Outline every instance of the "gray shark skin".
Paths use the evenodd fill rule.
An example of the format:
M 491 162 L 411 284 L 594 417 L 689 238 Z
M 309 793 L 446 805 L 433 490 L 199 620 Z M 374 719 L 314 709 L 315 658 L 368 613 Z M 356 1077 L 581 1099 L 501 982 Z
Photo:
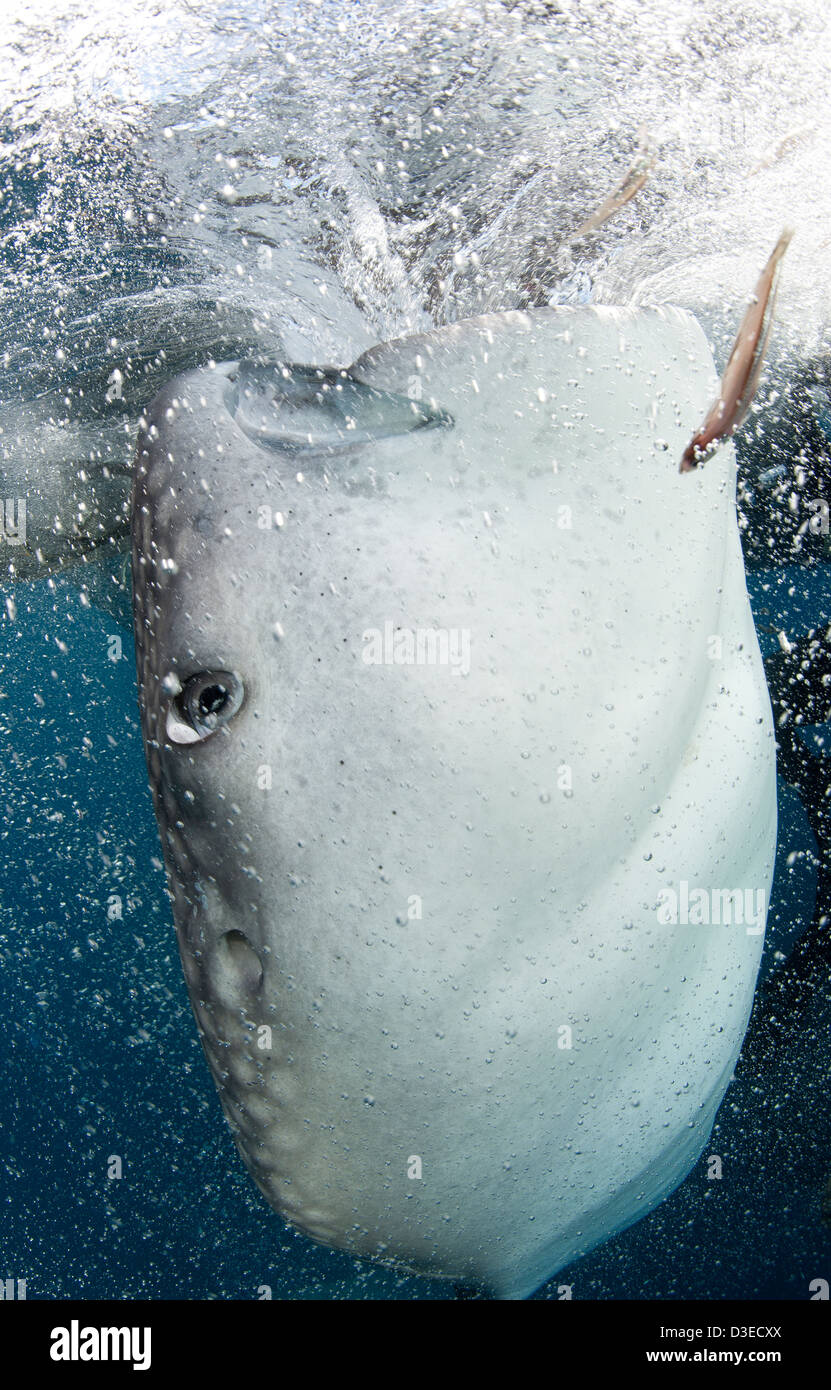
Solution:
M 492 315 L 372 349 L 345 373 L 232 363 L 179 376 L 156 396 L 140 427 L 132 507 L 134 616 L 143 735 L 185 977 L 209 1066 L 240 1153 L 261 1191 L 284 1217 L 317 1241 L 515 1298 L 527 1296 L 560 1267 L 650 1210 L 680 1182 L 701 1152 L 739 1052 L 753 997 L 765 915 L 700 924 L 660 915 L 670 892 L 748 893 L 767 904 L 776 831 L 774 738 L 764 676 L 747 599 L 734 508 L 734 454 L 728 445 L 694 478 L 677 473 L 689 426 L 712 395 L 714 367 L 701 330 L 683 311 L 581 308 Z M 449 661 L 439 634 L 469 635 L 470 663 Z M 315 381 L 346 392 L 346 405 L 315 399 Z

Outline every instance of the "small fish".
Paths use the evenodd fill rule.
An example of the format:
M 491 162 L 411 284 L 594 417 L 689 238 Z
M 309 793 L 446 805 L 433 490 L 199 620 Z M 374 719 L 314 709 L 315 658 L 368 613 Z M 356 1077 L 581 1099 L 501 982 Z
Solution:
M 746 177 L 750 178 L 767 169 L 784 157 L 792 153 L 811 136 L 817 134 L 817 127 L 808 125 L 792 129 L 772 145 L 767 148 L 758 161 L 750 170 Z
M 576 229 L 568 238 L 569 242 L 575 241 L 600 227 L 621 209 L 644 185 L 655 162 L 656 156 L 652 150 L 648 133 L 644 128 L 639 132 L 640 144 L 638 157 L 618 185 L 598 207 L 593 214 Z
M 781 262 L 793 234 L 793 228 L 785 228 L 760 276 L 751 302 L 743 318 L 722 379 L 718 396 L 700 429 L 688 444 L 681 459 L 680 472 L 693 471 L 701 461 L 714 452 L 724 438 L 732 434 L 742 422 L 756 392 L 772 328 Z

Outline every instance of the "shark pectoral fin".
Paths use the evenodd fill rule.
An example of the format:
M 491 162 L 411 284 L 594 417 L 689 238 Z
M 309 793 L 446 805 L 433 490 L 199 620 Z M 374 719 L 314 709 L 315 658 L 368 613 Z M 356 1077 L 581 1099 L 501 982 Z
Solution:
M 3 577 L 13 581 L 35 579 L 77 564 L 95 550 L 126 549 L 129 535 L 129 498 L 132 474 L 133 427 L 121 420 L 94 427 L 86 422 L 56 420 L 44 414 L 51 404 L 37 400 L 11 403 L 0 410 L 0 496 L 6 500 L 0 512 L 0 563 Z

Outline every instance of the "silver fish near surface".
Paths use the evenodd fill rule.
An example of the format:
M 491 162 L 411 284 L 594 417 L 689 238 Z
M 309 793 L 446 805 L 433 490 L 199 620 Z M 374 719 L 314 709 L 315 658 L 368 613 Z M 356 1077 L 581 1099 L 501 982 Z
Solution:
M 180 375 L 159 393 L 141 424 L 132 507 L 134 614 L 143 734 L 187 987 L 220 1100 L 246 1166 L 272 1206 L 313 1239 L 365 1256 L 478 1285 L 503 1298 L 525 1297 L 568 1262 L 648 1212 L 681 1182 L 705 1145 L 745 1034 L 759 962 L 776 835 L 775 755 L 770 706 L 749 606 L 735 516 L 732 446 L 725 447 L 691 490 L 670 462 L 682 445 L 680 418 L 703 408 L 713 363 L 701 329 L 684 311 L 576 307 L 490 315 L 375 347 L 344 372 L 236 362 Z M 465 635 L 466 669 L 446 659 Z M 714 909 L 696 918 L 687 908 L 694 896 Z
M 793 236 L 792 228 L 785 228 L 761 273 L 750 303 L 743 317 L 720 384 L 718 397 L 711 407 L 702 425 L 683 452 L 680 467 L 681 473 L 692 471 L 741 426 L 757 390 L 772 331 L 782 259 Z

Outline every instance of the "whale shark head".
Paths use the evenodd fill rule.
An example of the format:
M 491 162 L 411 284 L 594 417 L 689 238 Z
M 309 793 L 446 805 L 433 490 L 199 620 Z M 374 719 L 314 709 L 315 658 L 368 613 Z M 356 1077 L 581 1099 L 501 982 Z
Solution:
M 775 838 L 774 744 L 764 678 L 748 604 L 735 519 L 732 446 L 692 477 L 678 475 L 678 458 L 713 389 L 713 363 L 700 328 L 682 311 L 576 308 L 493 315 L 376 347 L 344 373 L 255 360 L 185 373 L 161 390 L 141 423 L 132 509 L 134 610 L 144 742 L 187 986 L 222 1105 L 248 1169 L 273 1206 L 315 1240 L 426 1272 L 479 1283 L 503 1296 L 525 1296 L 569 1260 L 645 1213 L 678 1184 L 704 1146 L 745 1032 L 758 965 Z

